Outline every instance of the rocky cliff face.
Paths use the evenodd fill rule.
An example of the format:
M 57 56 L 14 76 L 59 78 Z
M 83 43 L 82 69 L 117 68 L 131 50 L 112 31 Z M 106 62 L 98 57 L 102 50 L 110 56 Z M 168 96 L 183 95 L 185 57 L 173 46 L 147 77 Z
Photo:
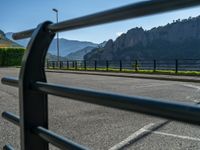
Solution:
M 200 43 L 200 15 L 199 17 L 186 19 L 182 20 L 183 21 L 177 20 L 172 23 L 165 26 L 154 28 L 150 30 L 146 31 L 141 28 L 135 28 L 131 29 L 125 34 L 123 34 L 116 39 L 115 41 L 109 40 L 104 47 L 100 49 L 96 49 L 87 54 L 84 58 L 91 60 L 117 60 L 122 59 L 120 60 L 141 59 L 155 59 L 164 58 L 168 59 L 175 58 L 189 58 L 196 57 L 199 53 Z M 198 57 L 200 59 L 200 54 Z

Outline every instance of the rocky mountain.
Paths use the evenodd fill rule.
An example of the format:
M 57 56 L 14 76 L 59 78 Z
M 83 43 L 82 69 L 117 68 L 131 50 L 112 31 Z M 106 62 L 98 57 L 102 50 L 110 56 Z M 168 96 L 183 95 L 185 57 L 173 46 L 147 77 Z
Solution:
M 0 48 L 4 48 L 4 47 L 8 48 L 13 47 L 19 48 L 22 47 L 22 46 L 14 42 L 7 38 L 4 32 L 0 30 Z
M 60 38 L 59 41 L 60 54 L 61 56 L 65 56 L 69 54 L 70 53 L 75 52 L 89 46 L 96 47 L 97 47 L 98 44 L 90 42 L 85 41 L 69 40 L 62 38 Z M 57 55 L 57 39 L 54 39 L 51 44 L 49 48 L 48 52 L 53 55 Z M 26 47 L 28 43 L 29 39 L 24 39 L 22 40 L 13 40 L 14 41 L 23 46 Z M 7 38 L 12 40 L 12 32 L 8 32 L 10 33 L 6 33 L 6 36 Z
M 182 20 L 177 20 L 170 24 L 163 26 L 153 28 L 150 30 L 145 30 L 142 28 L 134 28 L 129 30 L 125 33 L 118 37 L 115 41 L 109 40 L 104 47 L 100 48 L 93 49 L 92 51 L 85 55 L 84 59 L 89 60 L 122 60 L 145 59 L 175 59 L 200 58 L 200 16 L 196 17 Z

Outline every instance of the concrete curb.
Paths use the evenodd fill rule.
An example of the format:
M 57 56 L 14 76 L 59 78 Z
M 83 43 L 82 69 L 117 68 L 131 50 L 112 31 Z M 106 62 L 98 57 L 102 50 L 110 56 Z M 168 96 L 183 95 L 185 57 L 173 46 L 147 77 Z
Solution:
M 51 70 L 47 69 L 46 72 L 63 73 L 80 74 L 92 75 L 107 76 L 118 77 L 133 78 L 146 79 L 163 80 L 172 81 L 187 82 L 191 82 L 200 83 L 200 77 L 199 79 L 189 78 L 187 75 L 187 79 L 185 76 L 178 75 L 180 76 L 167 75 L 170 77 L 165 77 L 161 75 L 144 74 L 140 74 L 140 75 L 132 73 L 133 74 L 127 73 L 122 73 L 124 74 L 119 73 L 105 72 L 86 71 L 79 71 L 63 70 Z M 182 77 L 180 78 L 177 77 Z

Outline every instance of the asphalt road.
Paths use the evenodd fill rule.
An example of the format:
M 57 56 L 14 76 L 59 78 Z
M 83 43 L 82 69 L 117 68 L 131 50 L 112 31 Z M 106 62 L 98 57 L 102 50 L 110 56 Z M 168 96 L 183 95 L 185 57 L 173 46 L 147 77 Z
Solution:
M 107 149 L 114 150 L 121 149 L 150 150 L 169 150 L 173 149 L 178 150 L 200 150 L 200 127 L 183 123 L 172 121 L 135 113 L 128 112 L 80 102 L 53 96 L 49 96 L 49 125 L 51 130 L 68 138 L 95 150 L 103 150 Z M 164 81 L 145 79 L 140 79 L 116 77 L 108 77 L 104 76 L 64 73 L 47 73 L 47 77 L 49 82 L 57 83 L 69 86 L 83 87 L 115 92 L 124 94 L 150 97 L 154 98 L 169 99 L 183 102 L 198 103 L 200 100 L 200 83 L 193 83 L 169 81 Z M 19 105 L 17 88 L 7 86 L 0 84 L 0 114 L 4 111 L 10 111 L 18 115 L 19 113 Z M 15 149 L 20 149 L 19 138 L 19 128 L 12 124 L 0 118 L 0 147 L 8 143 L 12 144 Z M 18 76 L 18 69 L 10 68 L 0 68 L 0 77 L 7 76 Z M 51 146 L 52 150 L 57 148 Z

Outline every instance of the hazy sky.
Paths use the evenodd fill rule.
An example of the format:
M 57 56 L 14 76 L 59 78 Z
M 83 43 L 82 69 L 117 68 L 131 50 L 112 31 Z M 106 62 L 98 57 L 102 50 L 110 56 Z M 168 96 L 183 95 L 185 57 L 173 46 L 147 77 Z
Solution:
M 46 20 L 49 20 L 55 22 L 55 12 L 51 11 L 53 7 L 59 10 L 59 20 L 61 21 L 72 18 L 81 16 L 100 11 L 125 5 L 132 3 L 144 1 L 142 0 L 1 0 L 0 11 L 0 29 L 6 32 L 14 32 L 35 27 L 40 23 Z M 196 7 L 188 9 L 181 10 L 174 12 L 166 13 L 157 15 L 144 17 L 136 19 L 132 19 L 127 21 L 121 21 L 116 23 L 112 23 L 108 24 L 71 31 L 65 32 L 60 33 L 60 37 L 63 37 L 67 39 L 73 39 L 86 41 L 90 41 L 94 42 L 99 43 L 105 40 L 111 39 L 115 39 L 119 35 L 124 32 L 134 27 L 142 27 L 145 29 L 149 29 L 172 22 L 174 20 L 187 18 L 190 16 L 194 17 L 200 15 L 200 7 Z

